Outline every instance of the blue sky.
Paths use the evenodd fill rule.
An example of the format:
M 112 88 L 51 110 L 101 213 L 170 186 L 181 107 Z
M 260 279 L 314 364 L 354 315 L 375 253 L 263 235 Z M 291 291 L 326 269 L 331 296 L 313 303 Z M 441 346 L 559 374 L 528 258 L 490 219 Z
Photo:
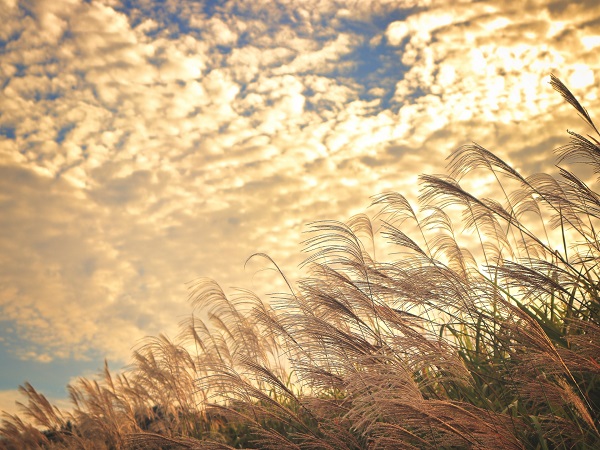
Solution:
M 600 7 L 594 2 L 527 2 L 381 1 L 166 1 L 0 0 L 0 273 L 0 410 L 15 411 L 16 387 L 28 379 L 56 402 L 64 402 L 66 382 L 101 369 L 105 357 L 117 369 L 126 365 L 131 351 L 144 336 L 176 332 L 178 323 L 190 310 L 186 284 L 200 277 L 214 278 L 227 290 L 240 286 L 264 295 L 279 289 L 281 282 L 259 261 L 243 264 L 255 252 L 267 252 L 292 279 L 299 278 L 304 224 L 321 219 L 344 220 L 367 209 L 372 195 L 394 189 L 416 200 L 419 173 L 443 173 L 447 154 L 474 139 L 528 174 L 553 169 L 552 149 L 566 142 L 566 128 L 581 129 L 582 125 L 547 84 L 553 72 L 570 87 L 593 115 L 599 111 L 600 64 Z M 493 195 L 485 178 L 475 184 L 480 193 Z

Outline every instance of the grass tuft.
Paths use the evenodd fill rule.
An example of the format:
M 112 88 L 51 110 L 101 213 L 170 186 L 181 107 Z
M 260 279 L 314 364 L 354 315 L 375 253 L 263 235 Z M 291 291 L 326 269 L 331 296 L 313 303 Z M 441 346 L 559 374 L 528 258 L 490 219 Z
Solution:
M 600 196 L 568 168 L 561 166 L 557 178 L 545 173 L 526 176 L 475 142 L 450 154 L 447 175 L 422 175 L 418 209 L 399 193 L 384 193 L 373 198 L 374 220 L 360 214 L 345 223 L 329 221 L 311 223 L 305 243 L 307 276 L 266 303 L 246 290 L 229 298 L 215 282 L 202 279 L 190 287 L 193 314 L 181 324 L 181 333 L 174 341 L 164 336 L 150 338 L 134 352 L 130 369 L 115 377 L 106 366 L 101 381 L 82 379 L 69 387 L 74 411 L 61 413 L 28 383 L 21 389 L 27 400 L 22 412 L 35 426 L 29 425 L 18 416 L 6 416 L 0 430 L 0 448 L 189 448 L 212 449 L 249 448 L 282 449 L 600 449 L 600 242 L 597 236 Z M 569 161 L 589 163 L 600 173 L 600 144 L 596 138 L 571 132 L 570 143 L 558 150 L 559 164 Z M 475 171 L 493 175 L 499 198 L 483 198 L 463 187 Z M 552 75 L 551 84 L 598 135 L 591 117 L 561 81 Z M 375 250 L 381 239 L 393 262 L 377 260 Z

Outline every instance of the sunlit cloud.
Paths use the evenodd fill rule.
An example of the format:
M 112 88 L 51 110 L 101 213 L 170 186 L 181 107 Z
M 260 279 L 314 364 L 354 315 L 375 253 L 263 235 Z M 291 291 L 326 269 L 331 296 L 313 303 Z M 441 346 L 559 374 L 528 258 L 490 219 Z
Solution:
M 16 400 L 20 398 L 20 393 L 15 389 L 13 390 L 8 390 L 0 391 L 0 409 L 8 414 L 16 414 L 19 412 L 19 408 L 16 402 L 21 400 Z

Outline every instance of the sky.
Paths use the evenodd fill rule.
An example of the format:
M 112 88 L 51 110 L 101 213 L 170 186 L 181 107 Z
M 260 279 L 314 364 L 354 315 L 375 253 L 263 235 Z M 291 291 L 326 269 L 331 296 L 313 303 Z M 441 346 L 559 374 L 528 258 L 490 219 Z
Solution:
M 417 176 L 423 173 L 444 173 L 448 153 L 475 140 L 528 175 L 554 168 L 553 149 L 567 142 L 566 128 L 586 132 L 583 123 L 548 85 L 550 72 L 558 76 L 578 97 L 593 117 L 600 115 L 600 2 L 572 1 L 265 0 L 198 1 L 170 0 L 0 0 L 0 359 L 0 410 L 14 412 L 18 385 L 27 380 L 58 404 L 64 403 L 67 382 L 98 372 L 106 357 L 115 370 L 127 364 L 132 349 L 144 336 L 176 332 L 178 323 L 189 313 L 188 284 L 201 277 L 215 278 L 228 293 L 238 286 L 267 295 L 279 282 L 264 260 L 245 261 L 256 252 L 268 253 L 292 280 L 301 276 L 302 244 L 307 223 L 328 219 L 343 221 L 368 209 L 373 195 L 395 190 L 414 200 L 418 194 Z M 477 187 L 486 192 L 486 178 Z

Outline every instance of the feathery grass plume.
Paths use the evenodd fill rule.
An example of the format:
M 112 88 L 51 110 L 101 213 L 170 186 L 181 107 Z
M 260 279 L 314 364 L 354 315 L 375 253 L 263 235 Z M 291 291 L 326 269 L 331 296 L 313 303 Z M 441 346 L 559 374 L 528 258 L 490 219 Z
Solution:
M 399 193 L 386 193 L 373 197 L 374 219 L 359 214 L 345 223 L 324 220 L 310 225 L 305 243 L 307 276 L 294 285 L 283 276 L 290 292 L 274 294 L 268 303 L 245 290 L 229 298 L 215 282 L 203 279 L 189 286 L 193 311 L 174 340 L 161 335 L 147 340 L 135 351 L 128 371 L 113 377 L 106 366 L 102 381 L 82 379 L 70 388 L 74 411 L 61 413 L 28 384 L 22 389 L 30 400 L 25 412 L 44 432 L 11 415 L 2 422 L 0 448 L 187 448 L 210 449 L 251 448 L 290 449 L 417 449 L 440 448 L 485 449 L 588 449 L 600 447 L 600 300 L 599 238 L 600 198 L 593 188 L 567 168 L 559 167 L 558 178 L 543 173 L 525 176 L 481 145 L 472 143 L 450 154 L 447 175 L 422 175 L 418 209 Z M 589 162 L 600 172 L 600 145 L 596 138 L 571 132 L 571 142 L 559 150 L 559 161 Z M 463 187 L 465 179 L 480 171 L 493 176 L 499 198 L 482 198 Z M 554 75 L 550 83 L 597 134 L 590 115 Z M 377 260 L 381 238 L 391 261 Z
M 564 84 L 553 74 L 550 75 L 551 79 L 550 84 L 579 114 L 586 123 L 595 131 L 598 136 L 600 133 L 593 122 L 587 111 L 579 102 L 576 98 Z

